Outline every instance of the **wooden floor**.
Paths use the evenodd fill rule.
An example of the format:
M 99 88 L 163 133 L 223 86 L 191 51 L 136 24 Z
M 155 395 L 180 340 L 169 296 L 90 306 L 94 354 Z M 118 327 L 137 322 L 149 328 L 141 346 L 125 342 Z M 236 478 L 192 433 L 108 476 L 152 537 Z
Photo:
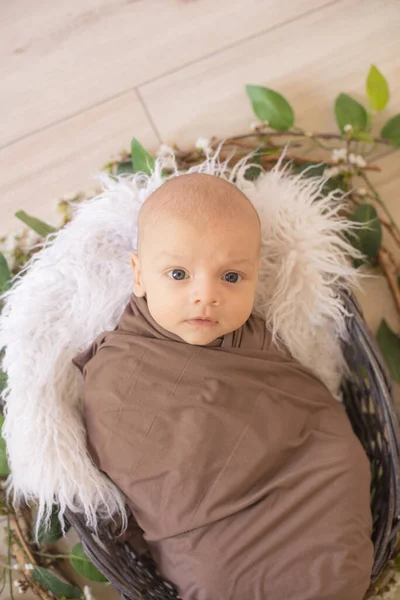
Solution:
M 152 152 L 163 142 L 189 146 L 200 137 L 246 132 L 254 119 L 244 86 L 248 83 L 270 87 L 284 94 L 295 109 L 297 125 L 311 131 L 336 131 L 332 105 L 339 92 L 345 92 L 366 103 L 365 81 L 370 65 L 375 64 L 388 80 L 392 97 L 384 114 L 376 114 L 374 132 L 379 135 L 380 127 L 390 116 L 400 113 L 400 0 L 137 0 L 71 0 L 64 2 L 49 0 L 8 0 L 0 3 L 0 235 L 21 228 L 13 213 L 20 209 L 57 224 L 57 201 L 62 195 L 95 186 L 93 175 L 114 155 L 128 147 L 134 135 Z M 372 177 L 389 208 L 400 223 L 400 153 L 384 148 L 373 162 L 382 169 Z M 400 331 L 400 324 L 386 282 L 378 278 L 365 286 L 361 300 L 371 327 L 375 331 L 383 314 L 393 329 Z M 103 597 L 112 597 L 109 589 Z

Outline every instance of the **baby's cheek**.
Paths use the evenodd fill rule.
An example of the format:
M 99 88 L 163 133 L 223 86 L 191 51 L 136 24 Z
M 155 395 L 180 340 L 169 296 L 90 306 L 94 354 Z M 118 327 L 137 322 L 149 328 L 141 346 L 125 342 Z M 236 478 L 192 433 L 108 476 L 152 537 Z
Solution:
M 254 294 L 246 294 L 241 297 L 236 304 L 235 317 L 237 321 L 242 321 L 241 325 L 246 322 L 252 312 L 254 303 Z

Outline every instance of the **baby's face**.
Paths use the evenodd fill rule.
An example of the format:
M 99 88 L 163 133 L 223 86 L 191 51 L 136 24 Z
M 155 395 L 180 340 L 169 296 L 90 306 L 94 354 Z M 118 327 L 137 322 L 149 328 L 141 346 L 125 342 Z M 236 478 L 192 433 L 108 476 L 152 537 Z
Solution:
M 219 337 L 236 330 L 245 323 L 252 311 L 259 267 L 259 241 L 240 220 L 227 219 L 226 223 L 220 221 L 206 230 L 199 231 L 194 225 L 176 218 L 168 218 L 167 222 L 159 223 L 148 232 L 140 261 L 137 254 L 132 254 L 132 262 L 135 272 L 134 293 L 138 296 L 146 295 L 149 311 L 156 322 L 168 331 L 177 335 L 189 344 L 205 345 Z M 198 318 L 208 318 L 208 321 L 199 321 Z

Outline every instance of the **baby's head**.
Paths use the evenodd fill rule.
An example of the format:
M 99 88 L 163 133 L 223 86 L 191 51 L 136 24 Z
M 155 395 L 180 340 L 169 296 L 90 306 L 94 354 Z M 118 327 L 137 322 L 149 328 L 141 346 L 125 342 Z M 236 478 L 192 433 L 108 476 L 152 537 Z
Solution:
M 131 255 L 131 260 L 134 271 L 134 294 L 138 297 L 146 296 L 149 311 L 154 320 L 166 330 L 177 335 L 190 344 L 205 345 L 220 337 L 237 329 L 245 323 L 252 311 L 260 261 L 261 228 L 257 213 L 250 201 L 236 186 L 215 176 L 203 174 L 190 174 L 171 178 L 146 199 L 139 213 L 138 230 L 138 252 Z M 212 319 L 206 323 L 193 320 L 200 317 Z

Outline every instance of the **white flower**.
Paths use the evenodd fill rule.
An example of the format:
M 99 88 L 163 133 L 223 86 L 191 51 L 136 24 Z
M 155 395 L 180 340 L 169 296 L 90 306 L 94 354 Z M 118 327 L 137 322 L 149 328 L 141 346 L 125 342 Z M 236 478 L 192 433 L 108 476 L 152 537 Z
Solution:
M 173 148 L 166 144 L 161 144 L 157 154 L 158 157 L 170 156 L 171 154 L 174 155 L 174 151 Z
M 201 150 L 206 153 L 207 153 L 212 150 L 211 146 L 210 141 L 208 138 L 198 138 L 195 145 L 196 149 Z
M 14 586 L 16 587 L 19 594 L 24 594 L 26 590 L 26 587 L 24 582 L 20 580 L 15 580 L 14 582 Z
M 26 229 L 22 238 L 20 244 L 23 249 L 29 250 L 35 245 L 39 242 L 40 238 L 39 234 L 34 231 L 35 230 L 30 229 Z
M 337 167 L 332 167 L 330 168 L 326 168 L 324 171 L 324 176 L 329 177 L 335 177 L 340 174 L 340 169 Z
M 351 124 L 346 124 L 344 127 L 344 132 L 346 132 L 346 133 L 352 130 L 353 128 Z
M 252 121 L 249 126 L 251 131 L 257 131 L 258 129 L 262 129 L 266 126 L 265 125 L 263 122 L 259 121 Z
M 13 233 L 8 234 L 3 244 L 3 248 L 5 252 L 12 252 L 15 250 L 17 243 L 17 238 L 18 234 L 17 234 L 13 232 Z
M 347 159 L 347 149 L 345 148 L 340 148 L 338 149 L 333 149 L 332 154 L 332 158 L 333 162 L 337 163 L 341 161 L 346 161 Z
M 89 586 L 85 585 L 83 589 L 83 592 L 85 600 L 93 600 L 92 593 L 91 594 L 91 589 Z
M 172 169 L 175 167 L 174 160 L 175 154 L 174 149 L 166 144 L 161 144 L 161 145 L 157 153 L 157 157 L 163 159 L 163 164 L 164 168 L 167 168 Z
M 1 245 L 0 251 L 2 252 L 5 258 L 9 268 L 11 271 L 15 265 L 14 252 L 17 247 L 19 243 L 20 237 L 20 233 L 9 233 L 5 238 Z
M 34 565 L 30 563 L 26 563 L 25 566 L 25 570 L 34 570 Z
M 350 154 L 349 155 L 349 161 L 351 164 L 355 164 L 360 167 L 365 167 L 367 163 L 361 155 L 355 155 L 352 153 Z

